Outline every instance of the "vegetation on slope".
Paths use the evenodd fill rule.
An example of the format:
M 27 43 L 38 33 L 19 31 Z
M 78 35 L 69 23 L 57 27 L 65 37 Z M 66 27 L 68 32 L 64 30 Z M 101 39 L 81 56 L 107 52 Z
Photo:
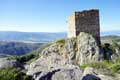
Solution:
M 120 61 L 114 63 L 110 61 L 101 61 L 103 62 L 99 62 L 93 63 L 85 64 L 79 67 L 83 69 L 87 67 L 92 67 L 98 69 L 106 69 L 112 72 L 113 73 L 120 73 Z
M 110 43 L 110 44 L 114 42 L 118 42 L 116 43 L 120 44 L 120 36 L 117 36 L 111 35 L 109 36 L 105 36 L 101 37 L 101 40 L 103 44 L 106 43 Z
M 43 44 L 41 43 L 30 43 L 16 42 L 2 42 L 4 41 L 0 42 L 0 54 L 14 55 L 23 55 L 32 51 L 36 49 L 41 45 Z
M 1 69 L 0 72 L 0 80 L 33 80 L 32 77 L 25 75 L 25 73 L 21 72 L 21 70 L 17 68 L 7 67 L 9 68 Z
M 34 61 L 38 59 L 41 55 L 43 49 L 50 45 L 52 43 L 46 43 L 48 44 L 44 44 L 40 46 L 40 47 L 35 50 L 31 51 L 31 52 L 24 55 L 18 56 L 17 55 L 11 56 L 6 56 L 10 59 L 13 59 L 18 61 L 23 64 L 29 64 Z

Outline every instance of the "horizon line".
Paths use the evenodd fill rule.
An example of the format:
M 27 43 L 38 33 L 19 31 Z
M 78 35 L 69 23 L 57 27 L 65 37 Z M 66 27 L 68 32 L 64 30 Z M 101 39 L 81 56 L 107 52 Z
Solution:
M 37 32 L 50 33 L 57 33 L 66 32 L 67 34 L 67 31 L 52 31 L 54 32 L 50 31 L 23 31 L 11 30 L 0 30 L 0 32 L 29 32 L 27 33 L 31 32 L 35 32 L 33 33 Z M 120 31 L 120 30 L 110 30 L 106 31 L 99 31 L 102 32 L 113 32 L 118 31 L 116 32 Z

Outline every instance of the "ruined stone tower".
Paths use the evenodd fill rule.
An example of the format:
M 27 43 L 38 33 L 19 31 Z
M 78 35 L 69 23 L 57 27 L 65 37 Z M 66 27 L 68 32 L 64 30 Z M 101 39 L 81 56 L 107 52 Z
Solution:
M 98 42 L 99 45 L 100 43 L 100 31 L 99 16 L 99 10 L 93 9 L 91 10 L 85 10 L 81 12 L 76 12 L 70 16 L 69 15 L 68 22 L 68 38 L 77 37 L 75 36 L 79 35 L 80 32 L 85 32 L 93 35 Z

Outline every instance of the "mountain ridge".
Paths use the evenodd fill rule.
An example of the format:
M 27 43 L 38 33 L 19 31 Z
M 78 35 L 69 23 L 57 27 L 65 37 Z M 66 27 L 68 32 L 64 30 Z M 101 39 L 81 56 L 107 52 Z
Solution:
M 44 43 L 59 39 L 64 38 L 66 37 L 66 33 L 62 32 L 58 33 L 42 32 L 24 32 L 10 31 L 0 31 L 0 36 L 1 34 L 0 39 L 0 41 L 10 41 L 25 42 L 33 42 Z

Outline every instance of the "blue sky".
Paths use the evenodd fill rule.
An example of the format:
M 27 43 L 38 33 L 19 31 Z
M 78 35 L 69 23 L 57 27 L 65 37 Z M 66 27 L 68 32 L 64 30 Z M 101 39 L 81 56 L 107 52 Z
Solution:
M 67 30 L 67 25 L 66 20 L 67 22 L 67 17 L 73 13 L 75 11 L 79 11 L 93 9 L 99 9 L 100 11 L 100 21 L 101 31 L 120 31 L 120 0 L 0 0 L 0 31 L 15 31 L 34 32 L 62 32 Z

